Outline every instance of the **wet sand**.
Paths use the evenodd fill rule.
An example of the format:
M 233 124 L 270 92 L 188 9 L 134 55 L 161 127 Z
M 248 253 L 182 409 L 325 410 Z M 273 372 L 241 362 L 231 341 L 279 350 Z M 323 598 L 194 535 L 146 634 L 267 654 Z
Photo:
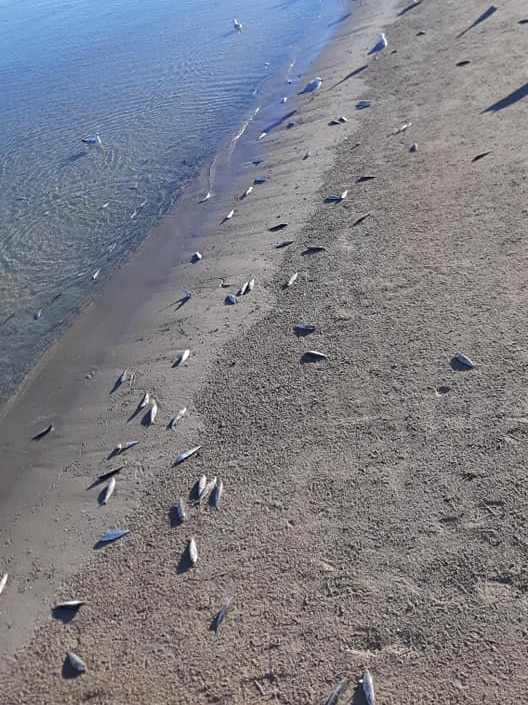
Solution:
M 244 200 L 204 204 L 215 225 L 177 257 L 171 247 L 170 232 L 185 233 L 198 212 L 186 204 L 117 276 L 43 361 L 1 422 L 0 448 L 10 475 L 2 478 L 2 562 L 11 575 L 1 600 L 0 628 L 6 657 L 0 685 L 5 703 L 241 702 L 324 702 L 341 677 L 348 679 L 347 702 L 364 667 L 372 671 L 379 703 L 517 702 L 525 692 L 526 505 L 524 447 L 528 421 L 525 407 L 525 177 L 526 165 L 524 61 L 528 39 L 521 0 L 510 0 L 470 29 L 489 6 L 479 1 L 434 3 L 425 0 L 416 6 L 365 2 L 337 28 L 337 35 L 313 72 L 324 77 L 324 88 L 313 97 L 299 97 L 293 128 L 280 127 L 264 140 L 266 161 L 232 188 L 236 196 L 261 172 L 269 179 Z M 225 490 L 219 510 L 188 505 L 184 525 L 174 526 L 174 507 L 203 474 L 223 479 Z M 96 474 L 124 464 L 108 507 L 97 506 L 98 489 L 85 491 Z M 147 388 L 161 407 L 155 425 L 147 429 L 130 417 Z M 87 598 L 88 602 L 69 624 L 51 619 L 49 609 L 57 599 Z M 385 24 L 390 47 L 359 74 L 369 48 Z M 74 679 L 62 662 L 71 649 L 87 662 L 88 672 Z M 92 549 L 101 534 L 122 527 L 132 532 L 107 549 Z M 233 306 L 224 306 L 224 297 L 255 276 L 255 290 Z M 209 628 L 222 603 L 234 595 L 233 605 L 216 636 Z M 111 461 L 104 460 L 117 441 L 140 439 L 141 444 Z M 134 384 L 108 393 L 124 367 L 136 373 Z M 184 560 L 189 537 L 196 538 L 199 560 L 190 570 Z M 473 370 L 458 369 L 450 360 L 459 350 L 477 362 Z M 196 456 L 174 468 L 175 456 L 198 443 L 204 446 Z M 327 354 L 329 360 L 302 364 L 303 353 L 313 348 Z M 36 444 L 27 439 L 52 420 L 57 429 Z M 173 431 L 164 426 L 182 405 L 190 410 Z M 296 338 L 293 329 L 298 322 L 314 323 L 314 334 Z M 182 349 L 191 348 L 190 360 L 180 369 L 170 367 Z M 342 204 L 324 204 L 326 194 L 350 191 Z M 185 286 L 194 294 L 179 310 L 175 303 Z M 309 245 L 325 246 L 320 254 L 302 255 Z M 369 110 L 353 110 L 359 99 L 372 101 Z M 188 264 L 196 248 L 205 256 L 197 265 Z M 343 114 L 349 121 L 329 127 L 328 121 Z M 277 241 L 294 239 L 292 246 L 276 251 Z M 218 222 L 233 207 L 235 217 L 219 226 Z M 299 277 L 289 289 L 282 287 L 295 271 Z M 268 229 L 281 221 L 289 226 L 278 233 Z

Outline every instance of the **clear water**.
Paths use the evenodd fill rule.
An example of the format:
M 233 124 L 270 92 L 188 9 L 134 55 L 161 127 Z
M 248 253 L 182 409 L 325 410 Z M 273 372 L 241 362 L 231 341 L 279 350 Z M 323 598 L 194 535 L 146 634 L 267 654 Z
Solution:
M 71 317 L 172 206 L 187 181 L 205 164 L 211 161 L 219 146 L 237 134 L 251 115 L 265 102 L 278 99 L 272 89 L 291 95 L 298 87 L 285 82 L 289 74 L 294 79 L 330 35 L 333 24 L 347 5 L 343 0 L 215 0 L 110 0 L 0 0 L 0 271 L 0 401 L 8 397 L 36 359 Z M 81 138 L 100 132 L 104 148 L 84 148 Z M 232 24 L 235 17 L 243 23 L 244 31 L 237 35 Z

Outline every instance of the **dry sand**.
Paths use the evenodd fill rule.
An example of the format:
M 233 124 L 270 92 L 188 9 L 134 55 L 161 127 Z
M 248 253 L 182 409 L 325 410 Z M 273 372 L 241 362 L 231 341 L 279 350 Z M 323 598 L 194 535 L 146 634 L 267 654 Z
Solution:
M 184 233 L 195 211 L 180 211 L 113 280 L 42 363 L 3 418 L 0 442 L 10 481 L 2 480 L 2 562 L 12 576 L 1 600 L 0 630 L 6 658 L 0 680 L 2 703 L 324 703 L 340 678 L 348 678 L 347 703 L 365 666 L 373 673 L 378 703 L 515 703 L 526 699 L 528 663 L 526 652 L 528 513 L 524 456 L 528 435 L 526 325 L 526 166 L 528 159 L 525 59 L 528 42 L 528 13 L 522 0 L 507 0 L 483 21 L 462 34 L 489 6 L 480 0 L 424 0 L 415 7 L 365 2 L 344 22 L 314 71 L 325 78 L 324 89 L 312 98 L 299 98 L 295 127 L 266 137 L 266 162 L 259 168 L 270 180 L 243 201 L 206 204 L 213 216 L 235 209 L 235 216 L 198 243 L 189 241 L 183 264 L 171 249 L 170 232 Z M 177 498 L 187 495 L 202 473 L 223 478 L 225 489 L 220 509 L 188 507 L 184 526 L 170 525 Z M 84 491 L 94 475 L 121 462 L 103 460 L 117 440 L 142 440 L 127 456 L 109 507 L 97 508 L 97 490 Z M 159 401 L 159 422 L 147 429 L 129 418 L 146 388 Z M 86 597 L 88 603 L 67 625 L 50 617 L 49 608 L 56 598 Z M 385 23 L 390 48 L 354 77 L 341 80 L 366 63 L 365 52 Z M 102 532 L 123 527 L 132 531 L 118 543 L 96 552 L 91 548 Z M 61 665 L 71 648 L 87 662 L 89 672 L 75 679 Z M 254 275 L 256 289 L 233 307 L 224 307 L 223 299 Z M 180 561 L 191 535 L 197 540 L 199 564 L 189 571 Z M 235 601 L 216 635 L 208 629 L 221 604 L 232 595 Z M 476 361 L 474 370 L 453 370 L 449 361 L 460 350 Z M 36 445 L 26 438 L 53 419 L 58 430 Z M 108 392 L 124 367 L 136 373 L 135 384 Z M 166 431 L 164 424 L 184 404 L 191 411 L 175 430 Z M 201 442 L 201 452 L 176 468 L 171 466 L 177 454 Z M 327 362 L 300 364 L 308 348 L 327 353 Z M 316 324 L 312 336 L 296 338 L 292 328 L 301 321 Z M 195 294 L 179 311 L 173 303 L 185 285 Z M 170 369 L 179 350 L 193 351 L 184 368 Z M 325 194 L 349 190 L 344 203 L 323 204 Z M 326 253 L 302 256 L 307 245 L 325 245 Z M 186 260 L 197 247 L 205 258 L 193 267 Z M 372 108 L 355 113 L 357 99 L 370 99 Z M 342 114 L 350 121 L 330 128 L 327 121 Z M 287 238 L 296 242 L 277 252 L 273 244 Z M 266 229 L 283 220 L 290 225 L 274 234 Z M 282 285 L 297 270 L 298 280 L 286 291 Z M 254 171 L 232 191 L 242 193 Z

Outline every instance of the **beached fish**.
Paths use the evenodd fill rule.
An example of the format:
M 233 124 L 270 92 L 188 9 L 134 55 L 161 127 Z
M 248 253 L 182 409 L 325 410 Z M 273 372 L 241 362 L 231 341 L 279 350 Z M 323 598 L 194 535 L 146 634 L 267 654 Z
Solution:
M 249 186 L 244 192 L 241 197 L 242 199 L 245 198 L 250 195 L 253 190 L 253 186 Z
M 471 369 L 475 367 L 475 363 L 468 357 L 462 353 L 458 352 L 454 355 L 454 360 L 455 360 L 459 363 L 468 368 Z
M 216 486 L 217 482 L 216 475 L 214 478 L 205 484 L 199 493 L 198 498 L 199 502 L 201 502 L 213 491 Z
M 356 183 L 361 183 L 366 182 L 372 180 L 376 178 L 375 176 L 363 175 L 365 176 L 361 176 L 356 179 Z
M 316 329 L 315 325 L 309 324 L 300 323 L 300 324 L 295 325 L 294 330 L 299 333 L 304 334 L 309 334 L 315 332 Z
M 320 77 L 316 77 L 308 82 L 303 90 L 298 94 L 300 95 L 302 94 L 313 93 L 320 89 L 323 81 Z
M 177 457 L 175 461 L 175 465 L 177 465 L 183 462 L 187 459 L 194 455 L 194 454 L 203 446 L 199 445 L 197 446 L 192 448 L 182 453 Z
M 41 318 L 43 310 L 41 309 L 37 309 L 39 310 L 35 311 L 34 316 L 33 315 L 34 320 L 38 320 Z
M 360 224 L 364 221 L 370 216 L 372 215 L 371 211 L 360 216 L 354 221 L 352 225 L 355 226 Z
M 228 305 L 232 305 L 236 304 L 238 300 L 236 296 L 232 294 L 230 294 L 226 296 L 225 300 L 225 304 Z
M 121 374 L 117 380 L 116 383 L 116 385 L 120 385 L 124 383 L 127 379 L 127 370 L 125 369 Z
M 245 295 L 248 291 L 249 287 L 249 283 L 247 280 L 240 288 L 238 293 L 237 296 L 241 296 Z
M 248 289 L 246 293 L 249 293 L 253 291 L 254 289 L 255 284 L 255 280 L 253 277 L 248 283 Z
M 185 414 L 188 408 L 184 407 L 173 417 L 169 423 L 169 429 L 173 429 L 177 423 Z
M 288 288 L 289 287 L 293 285 L 293 284 L 296 280 L 298 276 L 298 273 L 296 272 L 293 274 L 292 274 L 285 286 Z
M 336 118 L 332 119 L 331 119 L 328 124 L 330 126 L 339 125 L 341 124 L 338 119 L 334 119 Z
M 400 127 L 395 129 L 393 133 L 394 134 L 399 134 L 404 132 L 409 128 L 412 126 L 412 122 L 410 120 L 409 122 L 403 123 Z
M 329 194 L 329 195 L 325 197 L 324 201 L 326 202 L 324 203 L 333 203 L 340 202 L 341 198 L 339 195 L 333 194 Z
M 265 183 L 266 182 L 266 178 L 264 177 L 256 177 L 254 180 L 254 184 L 259 185 L 261 185 Z
M 184 290 L 181 298 L 180 301 L 186 301 L 191 298 L 192 294 L 189 290 Z
M 335 705 L 342 691 L 346 688 L 347 682 L 346 680 L 341 680 L 337 685 L 327 700 L 325 705 Z
M 192 262 L 197 262 L 201 260 L 202 258 L 202 254 L 198 251 L 196 251 L 192 256 Z
M 102 504 L 105 505 L 107 504 L 114 491 L 116 484 L 116 480 L 114 476 L 113 475 L 110 479 L 105 491 L 104 495 L 101 501 Z
M 32 437 L 32 440 L 39 440 L 54 430 L 54 426 L 53 423 L 52 423 Z
M 223 492 L 223 481 L 221 480 L 217 482 L 212 493 L 210 503 L 213 507 L 218 508 Z
M 285 104 L 286 103 L 288 99 L 287 97 L 283 97 L 281 100 L 281 104 Z
M 303 160 L 307 160 L 311 155 L 311 151 L 308 151 L 304 154 L 303 159 Z
M 262 140 L 266 135 L 267 137 L 267 132 L 263 131 L 265 132 L 260 133 L 259 137 L 257 139 L 258 141 Z
M 189 559 L 192 565 L 195 566 L 198 560 L 198 555 L 196 542 L 194 538 L 190 538 L 188 546 L 188 553 Z
M 202 203 L 210 199 L 211 197 L 211 193 L 209 192 L 207 192 L 206 195 L 199 200 L 198 203 Z
M 0 596 L 4 590 L 7 583 L 8 577 L 8 573 L 6 572 L 3 576 L 0 581 Z
M 224 220 L 228 220 L 232 218 L 235 212 L 233 208 L 232 210 L 229 211 L 224 218 Z
M 89 489 L 103 483 L 107 480 L 120 473 L 124 466 L 122 466 L 111 470 L 98 476 L 96 480 L 90 485 Z
M 221 624 L 228 612 L 235 597 L 230 597 L 222 606 L 215 618 L 212 626 L 212 630 L 216 633 Z
M 150 425 L 154 423 L 158 412 L 158 407 L 157 402 L 153 399 L 148 419 L 148 424 Z
M 380 33 L 378 40 L 372 47 L 368 52 L 368 55 L 376 54 L 382 51 L 387 48 L 388 44 L 385 33 Z
M 86 670 L 86 666 L 83 660 L 76 654 L 71 650 L 67 655 L 69 662 L 73 669 L 79 673 L 84 673 Z
M 180 366 L 184 364 L 189 357 L 190 355 L 190 349 L 185 349 L 180 355 L 174 362 L 172 366 L 174 368 L 180 367 Z
M 121 452 L 124 452 L 133 447 L 139 443 L 139 441 L 129 441 L 124 444 L 125 445 L 117 444 L 121 446 Z
M 341 201 L 345 199 L 347 199 L 346 198 L 348 194 L 348 190 L 344 190 L 340 195 L 340 199 Z
M 140 408 L 141 409 L 146 407 L 149 404 L 150 398 L 148 390 L 144 395 L 140 403 L 139 409 Z
M 54 607 L 55 610 L 77 610 L 86 603 L 82 600 L 71 600 L 56 604 Z
M 115 541 L 128 534 L 130 530 L 118 530 L 113 532 L 110 532 L 102 536 L 99 540 L 100 543 L 106 543 Z
M 325 354 L 315 350 L 309 350 L 304 353 L 303 357 L 306 358 L 310 358 L 314 360 L 328 360 L 328 356 Z
M 96 135 L 90 137 L 81 139 L 82 143 L 88 146 L 93 147 L 97 147 L 101 148 L 103 147 L 103 143 L 99 133 L 94 134 Z
M 242 32 L 243 28 L 243 26 L 241 22 L 240 22 L 236 19 L 233 20 L 233 21 L 235 32 L 240 33 Z
M 371 105 L 370 101 L 366 100 L 362 100 L 357 102 L 355 106 L 356 110 L 363 110 L 369 108 Z
M 98 277 L 100 273 L 101 269 L 99 268 L 93 273 L 91 278 L 95 281 Z
M 348 121 L 346 117 L 344 116 L 342 116 L 338 118 L 338 121 L 343 124 L 347 122 Z
M 184 503 L 182 498 L 180 496 L 178 503 L 176 507 L 176 513 L 178 521 L 181 523 L 183 522 L 186 516 L 185 508 Z
M 366 702 L 367 705 L 375 705 L 375 695 L 372 676 L 371 676 L 370 672 L 366 669 L 360 681 L 362 685 L 363 690 Z
M 415 142 L 410 145 L 409 150 L 412 153 L 416 153 L 418 150 L 418 146 L 416 142 Z

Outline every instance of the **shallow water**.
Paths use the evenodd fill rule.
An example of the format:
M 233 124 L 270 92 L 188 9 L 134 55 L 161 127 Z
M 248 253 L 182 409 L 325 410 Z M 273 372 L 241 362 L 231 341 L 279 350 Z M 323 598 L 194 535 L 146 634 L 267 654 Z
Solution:
M 58 0 L 0 0 L 0 79 L 2 85 L 0 151 L 0 401 L 13 391 L 40 353 L 172 206 L 187 181 L 224 145 L 238 136 L 255 111 L 299 90 L 295 81 L 331 34 L 333 24 L 352 5 L 344 0 L 261 0 L 251 3 L 229 0 L 157 0 L 146 5 L 129 0 Z M 81 138 L 100 132 L 105 148 L 84 148 Z M 245 25 L 240 35 L 232 26 L 235 16 Z

